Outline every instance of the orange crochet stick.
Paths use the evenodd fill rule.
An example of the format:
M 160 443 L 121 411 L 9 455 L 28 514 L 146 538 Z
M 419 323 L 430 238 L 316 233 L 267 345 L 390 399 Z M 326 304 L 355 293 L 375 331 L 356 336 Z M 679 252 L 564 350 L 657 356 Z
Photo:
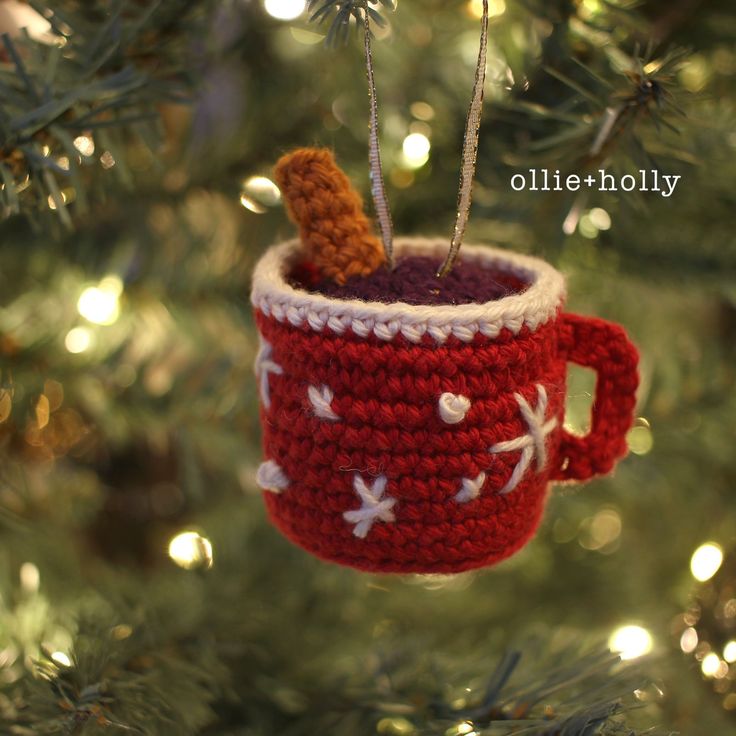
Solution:
M 275 168 L 276 181 L 282 192 L 290 218 L 299 226 L 301 239 L 310 260 L 322 276 L 343 285 L 350 276 L 370 274 L 387 261 L 380 240 L 372 234 L 370 222 L 364 213 L 362 200 L 343 171 L 338 167 L 331 152 L 326 149 L 302 148 L 285 155 L 278 162 Z

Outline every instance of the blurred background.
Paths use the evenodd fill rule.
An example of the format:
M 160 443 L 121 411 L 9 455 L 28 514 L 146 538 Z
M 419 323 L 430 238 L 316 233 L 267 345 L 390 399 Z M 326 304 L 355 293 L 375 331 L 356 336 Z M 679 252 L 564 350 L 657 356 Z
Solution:
M 304 0 L 3 2 L 0 6 L 0 632 L 0 732 L 11 734 L 392 734 L 729 734 L 736 728 L 736 518 L 734 513 L 736 385 L 736 15 L 731 0 L 490 0 L 488 75 L 472 214 L 466 240 L 543 256 L 568 275 L 569 308 L 623 323 L 642 351 L 642 382 L 629 455 L 611 478 L 553 490 L 541 532 L 523 551 L 495 568 L 454 576 L 371 576 L 318 561 L 288 543 L 268 524 L 253 474 L 261 460 L 257 391 L 252 369 L 257 343 L 249 301 L 249 276 L 267 246 L 293 236 L 271 174 L 276 158 L 294 146 L 328 145 L 366 198 L 368 100 L 360 26 L 343 45 L 324 46 L 328 24 L 309 23 Z M 474 74 L 482 3 L 474 0 L 402 0 L 372 5 L 386 24 L 372 23 L 384 169 L 397 233 L 451 235 L 462 140 Z M 673 195 L 512 191 L 510 178 L 531 168 L 636 174 L 640 168 L 682 177 Z M 572 368 L 568 401 L 568 424 L 585 430 L 593 376 Z

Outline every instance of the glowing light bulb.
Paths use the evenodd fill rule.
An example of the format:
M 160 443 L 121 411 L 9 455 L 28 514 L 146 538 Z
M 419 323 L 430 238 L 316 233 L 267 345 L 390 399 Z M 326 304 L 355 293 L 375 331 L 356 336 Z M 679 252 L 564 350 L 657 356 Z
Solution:
M 720 567 L 723 561 L 723 552 L 721 547 L 717 543 L 709 542 L 702 545 L 696 549 L 691 558 L 690 567 L 693 577 L 700 582 L 705 582 L 714 576 Z
M 420 168 L 428 161 L 431 144 L 427 136 L 422 133 L 410 133 L 404 140 L 402 146 L 403 159 L 407 166 L 411 168 Z
M 273 17 L 277 19 L 286 21 L 295 19 L 301 15 L 304 11 L 306 6 L 306 0 L 265 0 L 264 5 L 266 12 Z
M 20 568 L 19 573 L 21 588 L 27 592 L 34 592 L 38 591 L 40 584 L 40 572 L 37 566 L 30 562 L 24 562 Z
M 186 531 L 178 534 L 170 540 L 168 554 L 175 563 L 184 569 L 211 568 L 213 564 L 213 549 L 210 541 L 195 531 Z
M 726 662 L 731 663 L 736 662 L 736 641 L 732 640 L 725 645 L 723 652 L 723 657 Z
M 625 625 L 614 630 L 609 639 L 609 646 L 612 651 L 618 653 L 622 660 L 628 660 L 640 657 L 650 652 L 653 644 L 652 638 L 649 632 L 643 627 L 636 625 Z
M 489 0 L 489 17 L 493 17 L 502 15 L 505 12 L 506 8 L 505 0 Z M 483 5 L 482 0 L 469 0 L 467 7 L 468 13 L 473 17 L 480 19 L 482 16 Z
M 92 333 L 88 328 L 82 327 L 77 327 L 70 330 L 65 337 L 65 346 L 68 352 L 75 354 L 84 352 L 91 346 L 93 339 Z
M 692 627 L 688 627 L 682 634 L 680 638 L 680 648 L 685 653 L 691 653 L 696 649 L 699 638 L 696 629 Z
M 590 210 L 589 215 L 592 224 L 599 230 L 606 230 L 610 229 L 612 223 L 611 218 L 608 212 L 602 208 L 596 207 Z
M 102 280 L 98 286 L 86 288 L 78 299 L 77 308 L 81 316 L 94 324 L 107 325 L 113 324 L 119 318 L 119 297 L 122 291 L 122 281 L 116 276 L 108 276 Z
M 262 214 L 266 212 L 266 208 L 277 205 L 281 199 L 281 194 L 277 185 L 265 176 L 251 176 L 243 182 L 240 198 L 241 205 L 250 211 L 258 214 Z
M 51 654 L 51 659 L 58 664 L 67 667 L 71 667 L 72 662 L 69 656 L 65 653 L 61 651 L 56 651 Z
M 93 138 L 88 135 L 82 135 L 75 138 L 73 142 L 74 147 L 84 156 L 91 156 L 95 150 L 95 146 Z
M 728 665 L 720 659 L 718 655 L 712 652 L 705 656 L 701 664 L 701 670 L 704 676 L 714 678 L 723 678 L 728 671 Z

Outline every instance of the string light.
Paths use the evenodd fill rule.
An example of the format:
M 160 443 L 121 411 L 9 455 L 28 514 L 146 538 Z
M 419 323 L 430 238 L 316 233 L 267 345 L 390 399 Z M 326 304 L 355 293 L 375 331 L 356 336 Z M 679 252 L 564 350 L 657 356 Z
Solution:
M 696 629 L 692 627 L 688 627 L 682 634 L 680 638 L 680 648 L 685 653 L 691 653 L 696 650 L 699 638 Z
M 110 151 L 104 151 L 100 157 L 100 163 L 104 169 L 109 169 L 113 167 L 116 163 L 114 157 Z
M 647 454 L 653 449 L 653 436 L 650 425 L 647 419 L 643 417 L 638 417 L 635 421 L 634 425 L 628 433 L 626 437 L 628 448 L 632 453 L 642 456 Z
M 701 670 L 704 676 L 717 679 L 721 679 L 727 675 L 729 668 L 727 663 L 721 660 L 717 654 L 711 652 L 705 656 L 701 664 Z
M 94 324 L 105 325 L 113 324 L 119 318 L 119 297 L 123 288 L 122 282 L 118 276 L 108 276 L 101 281 L 98 286 L 86 288 L 79 297 L 77 304 L 77 308 L 81 316 Z
M 416 169 L 424 165 L 428 161 L 431 144 L 427 136 L 422 133 L 415 132 L 407 135 L 403 142 L 402 147 L 403 158 L 406 165 L 411 168 Z
M 92 345 L 93 339 L 92 333 L 88 328 L 82 327 L 75 327 L 68 332 L 65 338 L 65 346 L 68 352 L 75 354 L 83 353 Z
M 71 667 L 72 662 L 69 656 L 65 653 L 61 651 L 56 651 L 51 654 L 51 659 L 55 662 L 65 667 Z
M 306 7 L 306 0 L 265 0 L 264 5 L 266 12 L 273 17 L 279 20 L 287 21 L 296 19 L 303 13 Z
M 171 559 L 178 565 L 187 570 L 200 568 L 209 569 L 213 564 L 213 551 L 211 541 L 194 531 L 184 531 L 172 538 L 168 547 L 168 553 Z
M 502 15 L 505 12 L 506 8 L 505 0 L 489 0 L 489 17 L 494 17 Z M 467 12 L 473 17 L 479 19 L 482 17 L 483 8 L 483 4 L 482 0 L 469 0 L 467 6 Z
M 472 723 L 467 721 L 463 721 L 447 729 L 444 736 L 479 736 Z
M 84 156 L 91 156 L 95 150 L 95 146 L 93 138 L 88 135 L 82 135 L 75 138 L 73 142 L 74 147 Z
M 40 586 L 40 572 L 37 566 L 30 562 L 26 562 L 21 565 L 19 573 L 20 583 L 22 589 L 27 592 L 37 592 Z
M 645 628 L 637 625 L 625 625 L 614 630 L 609 639 L 609 648 L 614 652 L 619 653 L 621 660 L 631 660 L 642 656 L 650 652 L 652 648 L 653 642 L 651 635 Z
M 736 641 L 730 640 L 725 646 L 723 652 L 723 657 L 726 662 L 731 663 L 736 662 Z
M 702 545 L 696 549 L 691 558 L 690 567 L 693 577 L 700 582 L 705 582 L 714 576 L 721 566 L 723 559 L 723 551 L 720 545 L 713 542 L 709 542 Z
M 281 194 L 279 188 L 273 181 L 266 177 L 262 176 L 251 176 L 242 183 L 240 199 L 241 205 L 250 211 L 258 214 L 262 214 L 266 212 L 268 207 L 272 207 L 278 204 L 281 199 Z

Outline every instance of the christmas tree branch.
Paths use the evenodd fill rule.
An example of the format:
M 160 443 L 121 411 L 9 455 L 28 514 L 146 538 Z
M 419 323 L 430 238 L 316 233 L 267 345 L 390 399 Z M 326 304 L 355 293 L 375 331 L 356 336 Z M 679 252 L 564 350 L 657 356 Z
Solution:
M 48 21 L 48 30 L 41 35 L 24 30 L 2 36 L 5 60 L 0 63 L 0 171 L 3 181 L 0 202 L 3 217 L 23 212 L 30 215 L 54 210 L 64 224 L 72 226 L 67 204 L 74 200 L 82 211 L 95 181 L 106 167 L 125 168 L 123 141 L 160 139 L 161 106 L 166 103 L 189 103 L 197 66 L 192 66 L 186 34 L 197 24 L 202 32 L 206 4 L 119 1 L 111 5 L 70 0 L 50 4 L 33 0 L 30 4 L 39 14 L 39 22 Z M 107 128 L 109 141 L 117 142 L 116 155 L 96 149 L 97 131 Z

